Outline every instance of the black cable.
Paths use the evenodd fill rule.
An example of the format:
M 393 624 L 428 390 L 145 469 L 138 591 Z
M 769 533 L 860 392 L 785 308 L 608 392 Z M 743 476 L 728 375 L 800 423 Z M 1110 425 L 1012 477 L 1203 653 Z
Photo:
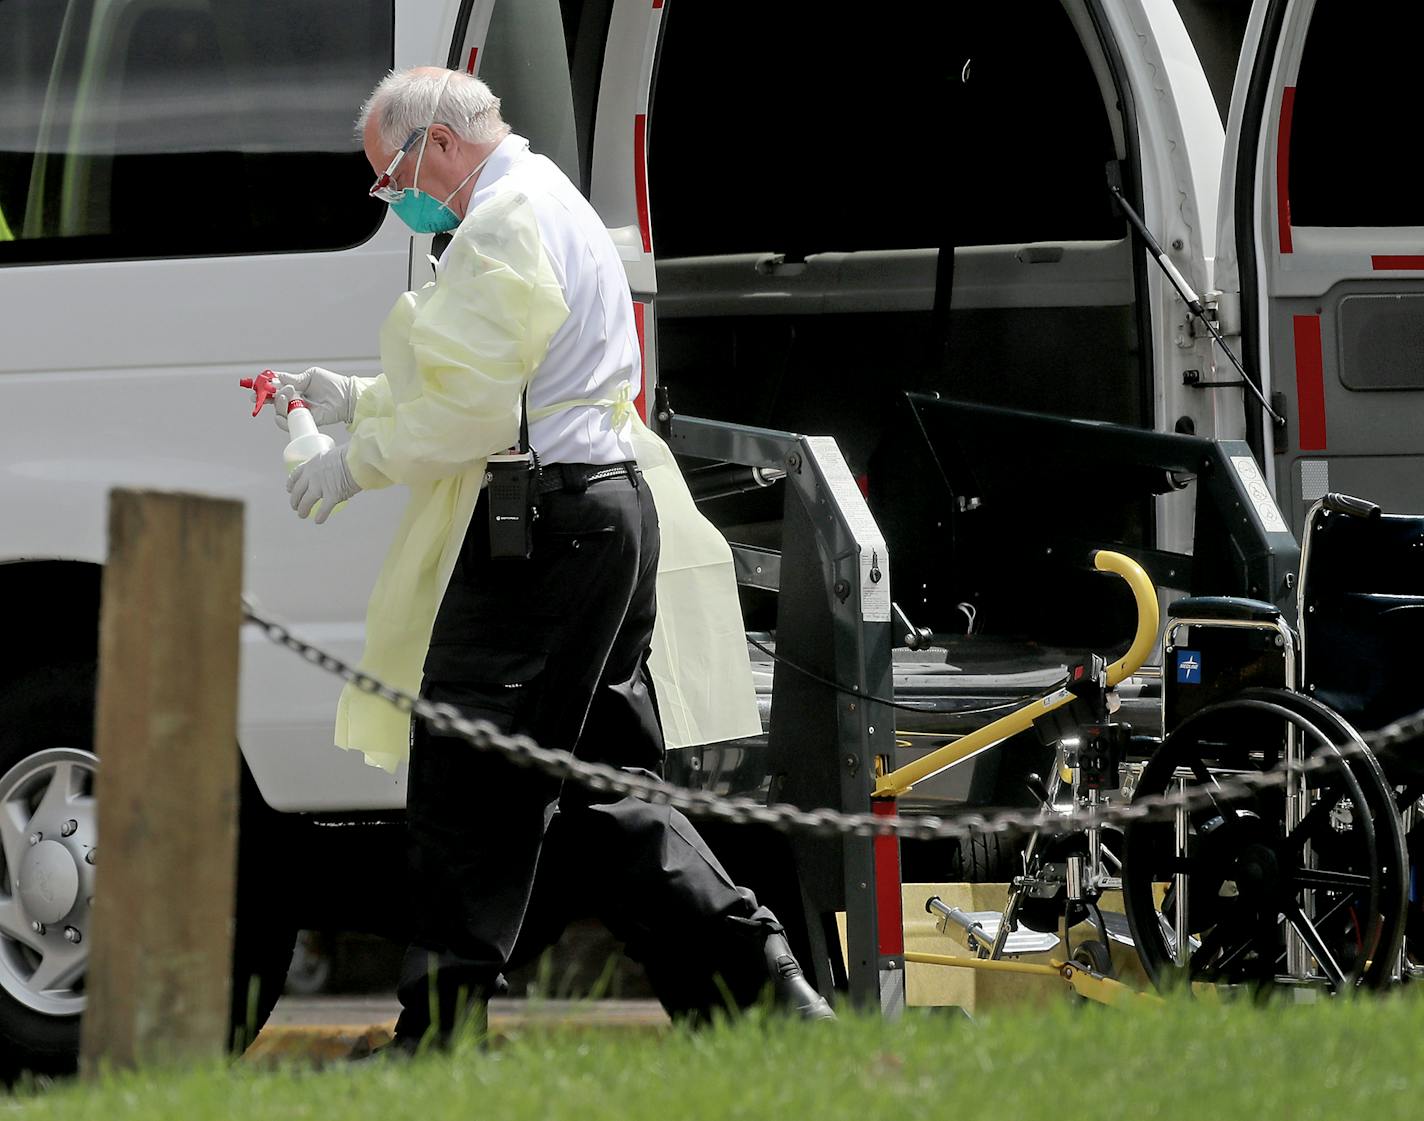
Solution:
M 818 674 L 778 654 L 747 634 L 747 641 L 777 662 L 824 686 L 846 695 L 857 697 L 892 708 L 933 715 L 936 711 L 860 692 Z M 1043 694 L 1036 693 L 1026 695 L 1014 700 L 979 708 L 958 709 L 939 713 L 948 716 L 986 714 L 1007 709 L 1019 708 Z M 1062 688 L 1068 681 L 1066 675 L 1046 691 L 1050 693 Z

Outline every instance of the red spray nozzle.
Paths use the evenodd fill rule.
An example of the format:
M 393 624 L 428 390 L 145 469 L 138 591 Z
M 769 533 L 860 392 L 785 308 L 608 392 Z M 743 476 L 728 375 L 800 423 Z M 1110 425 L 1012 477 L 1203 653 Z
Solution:
M 276 373 L 268 368 L 254 378 L 244 378 L 240 380 L 240 388 L 255 390 L 255 404 L 252 414 L 255 418 L 269 399 L 275 397 L 277 391 L 276 382 Z

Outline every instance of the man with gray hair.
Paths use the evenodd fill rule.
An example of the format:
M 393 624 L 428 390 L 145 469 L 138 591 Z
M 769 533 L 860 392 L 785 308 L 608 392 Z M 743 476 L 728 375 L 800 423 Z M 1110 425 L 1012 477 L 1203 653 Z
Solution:
M 656 613 L 660 523 L 637 450 L 653 439 L 633 414 L 642 368 L 630 291 L 616 248 L 594 209 L 566 177 L 503 123 L 497 98 L 478 79 L 450 70 L 423 68 L 391 74 L 377 86 L 358 118 L 366 155 L 378 177 L 372 191 L 417 233 L 455 232 L 430 286 L 402 297 L 382 330 L 382 374 L 376 379 L 347 378 L 319 368 L 280 377 L 279 422 L 292 395 L 304 397 L 318 423 L 346 422 L 352 438 L 294 471 L 288 485 L 294 510 L 319 522 L 362 489 L 407 483 L 412 504 L 370 601 L 364 669 L 499 728 L 610 766 L 661 774 L 664 745 L 648 664 Z M 729 877 L 687 818 L 672 808 L 562 784 L 417 722 L 409 739 L 408 812 L 419 914 L 401 977 L 397 1046 L 409 1050 L 432 1031 L 447 1036 L 467 999 L 477 1009 L 502 987 L 505 970 L 542 952 L 574 916 L 594 913 L 642 962 L 669 1012 L 702 1016 L 731 999 L 745 1006 L 770 986 L 778 1002 L 807 1017 L 834 1018 L 829 1006 L 806 982 L 775 917 Z M 404 716 L 370 695 L 348 688 L 338 714 L 337 741 L 394 770 L 406 749 Z

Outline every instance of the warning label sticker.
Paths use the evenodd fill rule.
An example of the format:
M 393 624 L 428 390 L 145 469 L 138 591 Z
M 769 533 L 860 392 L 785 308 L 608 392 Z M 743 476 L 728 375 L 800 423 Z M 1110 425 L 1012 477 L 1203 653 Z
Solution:
M 860 589 L 862 617 L 869 622 L 889 622 L 891 618 L 889 559 L 884 539 L 834 439 L 822 436 L 806 439 L 828 485 L 832 498 L 859 545 Z
M 1290 532 L 1270 492 L 1254 458 L 1250 456 L 1231 456 L 1231 462 L 1267 532 Z

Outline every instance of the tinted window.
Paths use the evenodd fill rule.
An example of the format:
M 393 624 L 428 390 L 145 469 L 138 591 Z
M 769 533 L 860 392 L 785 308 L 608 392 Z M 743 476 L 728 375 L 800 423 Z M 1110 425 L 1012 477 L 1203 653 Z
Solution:
M 1109 203 L 1103 167 L 1115 155 L 1109 120 L 1088 58 L 1058 0 L 1021 0 L 1016 3 L 881 5 L 870 18 L 842 19 L 812 0 L 722 0 L 669 4 L 651 119 L 649 167 L 655 250 L 661 257 L 777 250 L 793 257 L 824 251 L 1120 238 L 1124 229 Z
M 337 249 L 361 242 L 375 230 L 386 208 L 365 195 L 372 176 L 351 125 L 361 102 L 392 63 L 393 4 L 352 4 L 341 0 L 7 0 L 0 2 L 0 207 L 12 238 L 0 244 L 0 263 Z
M 1424 226 L 1424 193 L 1419 189 L 1412 122 L 1423 102 L 1418 81 L 1419 44 L 1424 38 L 1424 6 L 1368 0 L 1318 0 L 1312 17 L 1297 79 L 1289 157 L 1290 216 L 1297 226 Z
M 1392 293 L 1387 295 L 1350 294 L 1342 298 L 1338 306 L 1339 354 L 1339 379 L 1347 388 L 1359 390 L 1424 390 L 1424 295 Z

